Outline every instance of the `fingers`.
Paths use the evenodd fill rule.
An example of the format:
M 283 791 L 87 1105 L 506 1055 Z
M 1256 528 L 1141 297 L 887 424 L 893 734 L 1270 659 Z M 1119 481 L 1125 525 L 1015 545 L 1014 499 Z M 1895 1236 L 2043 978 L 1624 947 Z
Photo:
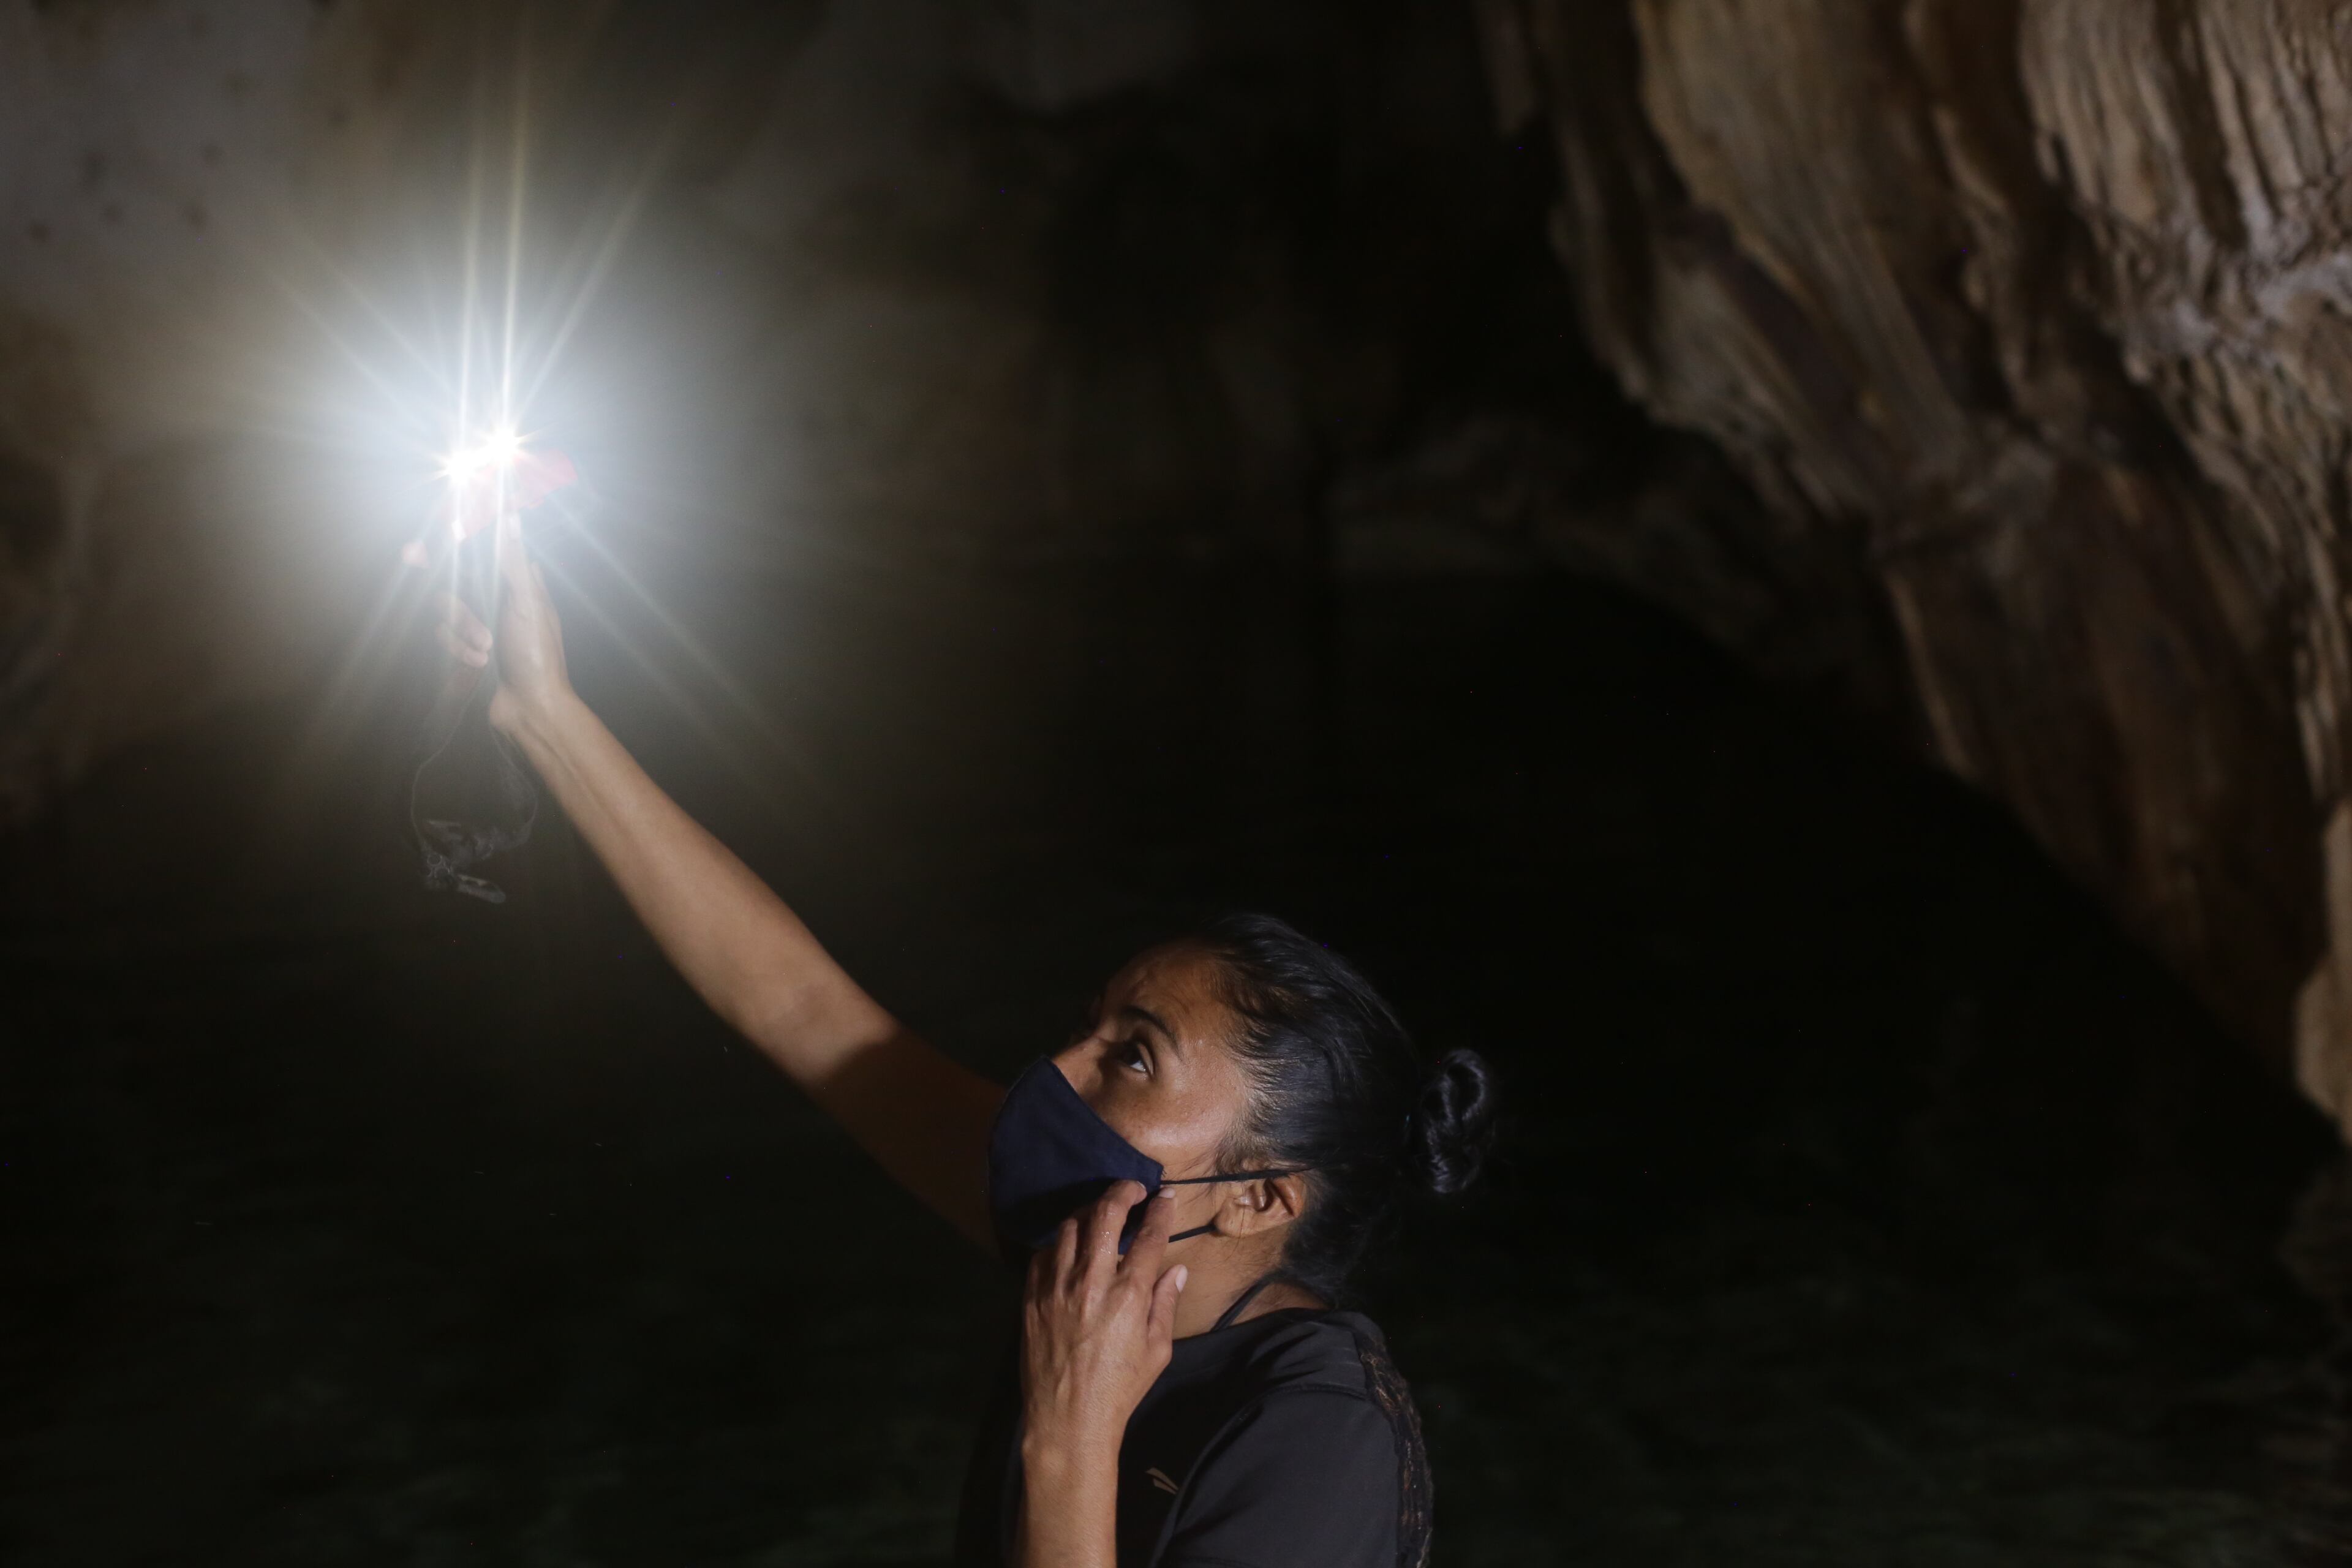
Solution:
M 443 595 L 443 617 L 435 629 L 436 638 L 445 652 L 456 661 L 476 668 L 487 668 L 492 644 L 492 635 L 467 604 L 454 594 Z
M 1142 1222 L 1129 1248 L 1124 1267 L 1129 1272 L 1147 1280 L 1159 1279 L 1171 1228 L 1174 1201 L 1171 1195 L 1164 1192 L 1150 1198 L 1145 1205 Z
M 508 591 L 535 605 L 545 592 L 523 541 L 520 512 L 509 510 L 500 516 L 496 526 L 495 545 L 499 571 Z
M 1083 1218 L 1082 1215 L 1066 1218 L 1057 1229 L 1054 1245 L 1050 1250 L 1053 1259 L 1050 1278 L 1057 1281 L 1073 1277 L 1082 1250 L 1080 1237 Z
M 1156 1352 L 1165 1352 L 1172 1342 L 1174 1321 L 1181 1296 L 1189 1277 L 1187 1266 L 1178 1264 L 1160 1276 L 1153 1289 L 1146 1327 L 1146 1343 Z
M 460 641 L 468 646 L 486 650 L 492 645 L 491 634 L 469 604 L 454 593 L 446 593 L 442 597 L 444 626 Z
M 1026 1297 L 1033 1304 L 1042 1298 L 1050 1288 L 1055 1277 L 1054 1271 L 1056 1248 L 1047 1246 L 1033 1253 L 1028 1266 Z
M 477 669 L 486 668 L 488 660 L 488 650 L 472 645 L 459 637 L 446 623 L 436 626 L 436 639 L 446 653 L 457 662 Z
M 1030 1270 L 1031 1294 L 1041 1294 L 1056 1282 L 1079 1288 L 1088 1295 L 1123 1279 L 1157 1279 L 1167 1245 L 1173 1203 L 1164 1196 L 1149 1203 L 1142 1225 L 1123 1263 L 1118 1253 L 1118 1242 L 1129 1212 L 1147 1197 L 1144 1187 L 1132 1180 L 1114 1183 L 1100 1197 L 1057 1227 L 1054 1241 L 1033 1256 Z
M 537 646 L 550 638 L 560 638 L 561 628 L 541 570 L 523 538 L 520 514 L 509 510 L 500 520 L 496 536 L 497 566 L 504 590 L 502 615 L 514 619 L 502 622 L 513 639 L 513 633 L 523 632 L 523 639 Z
M 1106 1278 L 1118 1268 L 1118 1242 L 1130 1210 L 1147 1195 L 1142 1184 L 1130 1179 L 1115 1182 L 1088 1210 L 1083 1262 L 1091 1274 Z

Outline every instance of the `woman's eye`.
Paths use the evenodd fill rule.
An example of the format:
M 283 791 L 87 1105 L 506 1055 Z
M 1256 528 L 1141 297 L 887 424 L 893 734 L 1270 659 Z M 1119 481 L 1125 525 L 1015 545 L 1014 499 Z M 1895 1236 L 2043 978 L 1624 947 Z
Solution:
M 1120 1044 L 1118 1049 L 1118 1058 L 1123 1064 L 1140 1071 L 1149 1071 L 1149 1064 L 1139 1038 L 1129 1038 Z

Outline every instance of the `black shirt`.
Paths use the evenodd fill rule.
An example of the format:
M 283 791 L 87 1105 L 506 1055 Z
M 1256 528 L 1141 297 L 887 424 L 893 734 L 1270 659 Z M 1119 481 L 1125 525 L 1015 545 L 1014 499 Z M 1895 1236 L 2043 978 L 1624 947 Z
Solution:
M 1416 1413 L 1375 1324 L 1353 1312 L 1286 1310 L 1175 1342 L 1170 1363 L 1130 1417 L 1118 1459 L 1118 1563 L 1124 1568 L 1418 1568 L 1426 1556 L 1429 1490 Z M 966 1483 L 955 1561 L 965 1568 L 1000 1568 L 1009 1561 L 1023 1493 L 1018 1364 L 1009 1363 L 984 1419 Z

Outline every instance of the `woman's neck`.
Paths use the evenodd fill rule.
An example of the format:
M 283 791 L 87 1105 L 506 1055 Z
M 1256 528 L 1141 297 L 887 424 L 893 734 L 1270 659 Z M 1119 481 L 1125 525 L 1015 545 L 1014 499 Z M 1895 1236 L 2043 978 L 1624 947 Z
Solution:
M 1328 1304 L 1306 1288 L 1291 1280 L 1276 1280 L 1270 1283 L 1244 1306 L 1234 1321 L 1244 1321 L 1273 1311 L 1294 1309 L 1322 1310 Z
M 1207 1268 L 1194 1264 L 1192 1276 L 1181 1298 L 1174 1325 L 1174 1337 L 1181 1339 L 1209 1331 L 1216 1327 L 1248 1321 L 1270 1312 L 1291 1309 L 1318 1310 L 1327 1305 L 1310 1290 L 1290 1279 L 1266 1278 L 1273 1267 Z M 1241 1306 L 1227 1322 L 1224 1317 L 1237 1303 Z

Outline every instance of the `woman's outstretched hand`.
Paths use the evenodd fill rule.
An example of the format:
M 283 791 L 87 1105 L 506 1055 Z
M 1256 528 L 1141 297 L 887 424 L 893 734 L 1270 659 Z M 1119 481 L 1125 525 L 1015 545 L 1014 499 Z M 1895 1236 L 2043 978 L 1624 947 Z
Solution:
M 1036 1253 L 1030 1268 L 1024 1302 L 1023 1457 L 1027 1480 L 1024 1521 L 1024 1554 L 1029 1564 L 1109 1564 L 1115 1551 L 1117 1458 L 1128 1420 L 1171 1358 L 1176 1305 L 1188 1273 L 1183 1266 L 1165 1267 L 1172 1202 L 1163 1195 L 1150 1200 L 1141 1227 L 1123 1258 L 1117 1245 L 1130 1209 L 1146 1195 L 1139 1183 L 1121 1182 L 1062 1226 L 1053 1244 Z
M 521 536 L 520 519 L 511 512 L 499 522 L 496 542 L 500 590 L 496 639 L 473 609 L 453 593 L 446 598 L 436 639 L 461 668 L 478 672 L 487 667 L 494 646 L 499 657 L 499 688 L 492 697 L 488 716 L 492 725 L 510 734 L 548 714 L 570 693 L 560 622 L 537 564 L 530 560 Z

